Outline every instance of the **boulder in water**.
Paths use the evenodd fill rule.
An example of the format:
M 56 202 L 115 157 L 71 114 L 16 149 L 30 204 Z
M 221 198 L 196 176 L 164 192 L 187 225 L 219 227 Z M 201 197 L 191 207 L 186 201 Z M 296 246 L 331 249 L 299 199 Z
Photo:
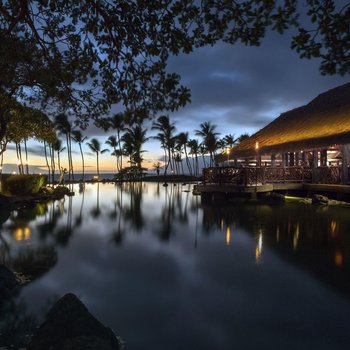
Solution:
M 90 313 L 82 302 L 73 294 L 69 293 L 60 298 L 47 314 L 46 320 L 34 334 L 27 348 L 29 350 L 91 350 L 95 349 L 104 350 L 117 350 L 121 349 L 118 339 L 110 328 L 104 326 Z

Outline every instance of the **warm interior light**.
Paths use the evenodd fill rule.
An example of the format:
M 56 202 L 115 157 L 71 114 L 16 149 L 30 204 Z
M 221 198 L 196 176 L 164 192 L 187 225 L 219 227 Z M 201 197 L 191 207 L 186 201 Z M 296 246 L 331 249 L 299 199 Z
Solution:
M 338 267 L 342 267 L 343 265 L 343 255 L 341 251 L 337 250 L 336 250 L 334 258 L 335 265 Z
M 259 143 L 257 140 L 255 144 L 255 149 L 258 150 L 259 148 Z
M 30 234 L 31 232 L 29 227 L 24 227 L 26 228 L 17 228 L 13 230 L 13 235 L 14 239 L 18 241 L 27 240 L 30 238 Z
M 230 245 L 231 237 L 231 231 L 229 226 L 227 226 L 226 231 L 226 245 Z
M 256 263 L 260 263 L 261 262 L 261 258 L 263 246 L 263 237 L 262 232 L 260 232 L 258 237 L 258 241 L 256 247 L 255 253 L 256 257 Z

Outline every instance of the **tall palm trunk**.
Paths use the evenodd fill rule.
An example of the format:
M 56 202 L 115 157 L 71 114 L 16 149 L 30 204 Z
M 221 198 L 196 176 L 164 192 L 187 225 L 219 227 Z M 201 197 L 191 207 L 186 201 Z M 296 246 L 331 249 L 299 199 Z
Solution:
M 192 176 L 192 170 L 191 163 L 189 159 L 186 147 L 186 145 L 184 145 L 184 149 L 185 153 L 186 162 L 189 172 L 190 176 Z
M 85 177 L 85 165 L 84 158 L 83 154 L 82 147 L 81 143 L 79 141 L 79 147 L 82 160 L 82 179 L 84 183 Z
M 71 139 L 71 135 L 69 132 L 68 136 L 69 144 L 69 152 L 70 166 L 72 177 L 73 182 L 74 180 L 74 170 L 73 166 L 72 151 L 72 147 L 71 143 L 72 137 Z
M 50 181 L 51 171 L 48 159 L 47 150 L 47 145 L 45 141 L 44 142 L 44 154 L 46 162 L 46 163 L 48 170 L 48 178 Z
M 29 170 L 28 157 L 28 152 L 26 139 L 24 139 L 25 154 L 25 158 L 26 162 L 25 160 L 26 170 L 26 174 L 29 174 Z
M 54 148 L 53 144 L 49 144 L 49 152 L 51 160 L 51 182 L 54 183 L 55 169 L 55 157 Z
M 97 175 L 99 179 L 99 156 L 98 152 L 96 152 L 97 166 Z

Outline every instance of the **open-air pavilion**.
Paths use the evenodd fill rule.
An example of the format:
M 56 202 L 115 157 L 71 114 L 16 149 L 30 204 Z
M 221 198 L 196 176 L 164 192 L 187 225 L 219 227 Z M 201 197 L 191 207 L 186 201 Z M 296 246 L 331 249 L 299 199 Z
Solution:
M 317 184 L 348 185 L 350 180 L 349 172 L 350 156 L 350 82 L 319 95 L 308 104 L 281 114 L 279 117 L 250 137 L 246 139 L 230 150 L 230 163 L 236 165 L 211 168 L 204 169 L 204 184 L 236 185 L 245 187 L 278 183 L 312 183 Z

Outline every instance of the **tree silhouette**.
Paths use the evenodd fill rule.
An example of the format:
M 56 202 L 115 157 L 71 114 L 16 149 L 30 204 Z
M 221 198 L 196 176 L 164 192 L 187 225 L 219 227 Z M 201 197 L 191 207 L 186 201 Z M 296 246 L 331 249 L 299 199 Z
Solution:
M 75 142 L 78 143 L 82 161 L 82 181 L 86 180 L 85 179 L 85 168 L 84 155 L 82 149 L 82 145 L 87 139 L 86 135 L 84 138 L 80 130 L 73 130 L 72 133 L 72 137 Z
M 97 174 L 98 178 L 99 176 L 99 155 L 109 151 L 106 149 L 101 150 L 101 145 L 99 141 L 95 138 L 92 138 L 87 144 L 90 149 L 96 154 L 96 158 Z

